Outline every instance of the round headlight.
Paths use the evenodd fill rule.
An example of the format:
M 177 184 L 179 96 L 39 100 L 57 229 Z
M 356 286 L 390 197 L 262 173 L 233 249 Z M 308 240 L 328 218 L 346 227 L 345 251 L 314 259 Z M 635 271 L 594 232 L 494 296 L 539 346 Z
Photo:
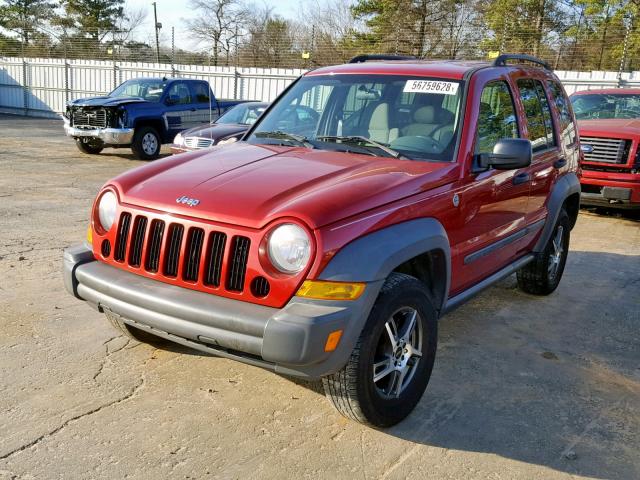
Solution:
M 175 137 L 173 142 L 175 145 L 182 146 L 184 142 L 184 139 L 181 133 L 178 133 Z
M 117 207 L 117 199 L 115 193 L 108 191 L 101 196 L 98 207 L 98 214 L 100 225 L 105 231 L 109 231 L 113 225 L 115 219 Z
M 311 252 L 311 239 L 305 230 L 299 226 L 294 224 L 283 224 L 275 229 L 269 237 L 268 244 L 268 254 L 271 262 L 275 268 L 284 273 L 292 274 L 297 273 L 304 269 L 308 263 Z

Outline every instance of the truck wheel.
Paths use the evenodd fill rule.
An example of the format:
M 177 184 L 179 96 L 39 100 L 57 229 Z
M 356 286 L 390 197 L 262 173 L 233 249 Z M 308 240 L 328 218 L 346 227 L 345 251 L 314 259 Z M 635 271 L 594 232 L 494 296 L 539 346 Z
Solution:
M 103 150 L 104 146 L 102 142 L 98 140 L 91 141 L 78 138 L 75 141 L 77 148 L 82 152 L 86 154 L 99 154 Z
M 413 410 L 425 391 L 434 363 L 437 344 L 437 313 L 424 287 L 416 278 L 401 273 L 392 273 L 385 282 L 347 364 L 339 372 L 323 378 L 324 394 L 341 414 L 356 421 L 378 427 L 388 427 L 401 421 Z
M 131 148 L 136 158 L 142 160 L 152 160 L 158 158 L 161 147 L 161 141 L 158 132 L 152 127 L 141 127 L 135 131 Z
M 568 214 L 563 208 L 560 213 L 554 230 L 548 242 L 543 251 L 537 254 L 534 260 L 517 272 L 517 280 L 519 288 L 526 293 L 538 295 L 548 295 L 556 289 L 562 277 L 565 266 L 568 253 L 570 237 L 570 227 Z
M 166 342 L 165 339 L 128 325 L 121 320 L 118 316 L 106 311 L 105 310 L 105 315 L 113 327 L 120 333 L 137 343 L 160 344 Z

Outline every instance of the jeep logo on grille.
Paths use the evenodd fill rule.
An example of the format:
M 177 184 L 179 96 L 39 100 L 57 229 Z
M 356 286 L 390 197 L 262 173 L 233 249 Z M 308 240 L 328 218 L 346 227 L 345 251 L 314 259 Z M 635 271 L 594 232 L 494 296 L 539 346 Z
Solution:
M 179 204 L 184 204 L 193 207 L 197 206 L 200 202 L 200 200 L 193 198 L 191 198 L 186 196 L 182 196 L 178 198 L 177 197 L 176 202 Z

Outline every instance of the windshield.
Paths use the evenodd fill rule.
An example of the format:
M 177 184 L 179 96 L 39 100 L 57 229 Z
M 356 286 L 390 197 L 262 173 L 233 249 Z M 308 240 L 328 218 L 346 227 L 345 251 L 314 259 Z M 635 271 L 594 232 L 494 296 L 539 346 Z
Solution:
M 595 94 L 576 95 L 571 97 L 574 112 L 577 119 L 625 119 L 640 118 L 640 94 L 605 94 L 593 93 Z
M 247 104 L 240 104 L 230 109 L 214 122 L 217 124 L 228 124 L 251 125 L 256 122 L 259 116 L 263 113 L 266 108 L 266 104 Z
M 463 88 L 461 82 L 442 79 L 387 75 L 328 75 L 303 77 L 288 91 L 277 102 L 261 120 L 247 140 L 252 143 L 282 144 L 382 156 L 419 160 L 452 161 L 460 122 L 460 107 Z
M 138 79 L 126 81 L 109 94 L 110 97 L 117 97 L 121 98 L 126 97 L 132 97 L 141 98 L 148 101 L 156 102 L 160 100 L 162 93 L 167 82 L 159 79 Z

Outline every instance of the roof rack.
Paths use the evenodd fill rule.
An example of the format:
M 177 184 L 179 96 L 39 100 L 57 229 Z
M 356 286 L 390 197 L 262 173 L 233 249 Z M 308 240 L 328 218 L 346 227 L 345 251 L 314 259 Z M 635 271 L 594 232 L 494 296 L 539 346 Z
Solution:
M 524 54 L 502 54 L 495 59 L 493 63 L 494 66 L 507 66 L 507 61 L 512 60 L 516 60 L 529 62 L 537 64 L 541 66 L 547 70 L 552 70 L 551 66 L 548 63 L 533 56 Z
M 388 60 L 392 61 L 413 60 L 419 60 L 413 56 L 403 55 L 381 54 L 364 54 L 353 57 L 348 63 L 363 63 L 369 61 L 373 61 Z

